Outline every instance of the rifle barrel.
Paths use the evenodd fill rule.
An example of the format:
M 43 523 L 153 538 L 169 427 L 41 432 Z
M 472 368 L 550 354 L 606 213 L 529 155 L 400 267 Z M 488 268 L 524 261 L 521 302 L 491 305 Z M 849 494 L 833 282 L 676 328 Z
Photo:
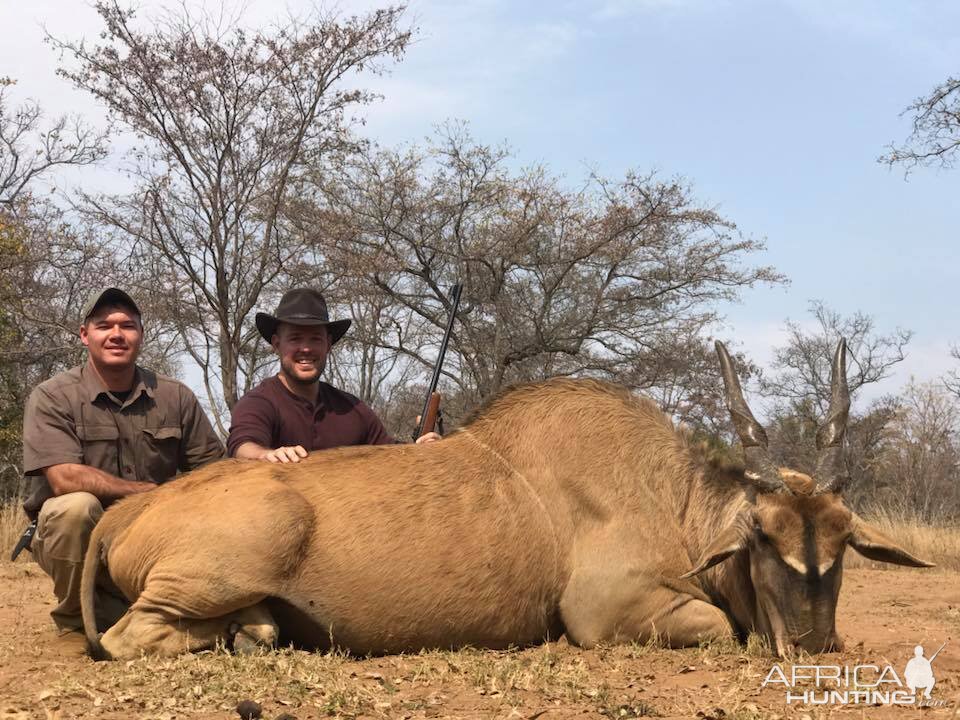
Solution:
M 451 293 L 451 307 L 446 328 L 434 367 L 433 375 L 426 396 L 415 437 L 418 438 L 422 435 L 426 419 L 431 396 L 436 390 L 442 370 L 443 361 L 460 301 L 462 290 L 462 283 L 456 283 L 453 287 Z

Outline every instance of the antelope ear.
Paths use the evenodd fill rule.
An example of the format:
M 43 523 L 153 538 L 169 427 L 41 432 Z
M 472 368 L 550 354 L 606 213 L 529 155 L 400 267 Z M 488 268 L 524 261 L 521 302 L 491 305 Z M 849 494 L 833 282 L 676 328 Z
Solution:
M 848 542 L 858 553 L 872 560 L 900 565 L 918 567 L 934 567 L 934 564 L 915 557 L 868 523 L 854 514 L 853 519 L 853 530 Z
M 698 574 L 723 561 L 747 546 L 749 538 L 749 519 L 741 515 L 728 525 L 713 541 L 704 552 L 696 566 L 691 570 L 681 575 L 681 579 L 687 579 Z

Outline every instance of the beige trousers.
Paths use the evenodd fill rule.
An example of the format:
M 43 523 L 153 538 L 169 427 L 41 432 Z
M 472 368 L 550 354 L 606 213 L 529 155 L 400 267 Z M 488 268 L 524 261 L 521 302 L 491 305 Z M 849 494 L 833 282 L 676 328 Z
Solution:
M 83 560 L 93 528 L 104 512 L 102 505 L 94 495 L 84 492 L 74 492 L 47 499 L 41 509 L 31 549 L 38 564 L 53 580 L 55 594 L 59 603 L 50 614 L 60 630 L 83 630 L 83 624 L 81 615 L 80 590 Z M 126 610 L 127 605 L 108 577 L 99 577 L 96 601 L 97 629 L 104 630 L 118 620 Z

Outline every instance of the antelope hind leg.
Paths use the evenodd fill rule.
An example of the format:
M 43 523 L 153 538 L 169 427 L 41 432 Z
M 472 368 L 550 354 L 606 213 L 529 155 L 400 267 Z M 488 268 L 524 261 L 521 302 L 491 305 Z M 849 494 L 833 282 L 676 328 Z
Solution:
M 259 604 L 219 617 L 202 619 L 177 617 L 155 608 L 134 606 L 100 638 L 101 647 L 114 659 L 127 659 L 136 658 L 143 654 L 171 656 L 212 648 L 219 642 L 226 644 L 232 639 L 237 651 L 247 653 L 264 646 L 274 646 L 278 635 L 278 628 L 266 607 Z
M 241 591 L 239 587 L 251 587 L 250 578 L 235 578 L 240 585 L 232 583 L 228 578 L 212 573 L 204 577 L 195 572 L 175 572 L 170 569 L 183 565 L 175 555 L 172 560 L 155 564 L 141 593 L 123 618 L 102 636 L 100 644 L 109 655 L 115 658 L 139 657 L 143 653 L 151 655 L 171 656 L 215 647 L 218 641 L 226 643 L 230 638 L 231 627 L 250 627 L 252 636 L 256 636 L 258 626 L 272 621 L 266 608 L 255 610 L 266 596 L 250 591 Z
M 152 609 L 138 609 L 132 608 L 121 620 L 101 636 L 100 644 L 112 659 L 129 659 L 138 657 L 142 654 L 172 656 L 214 647 L 218 640 L 226 640 L 230 622 L 227 618 L 194 619 L 173 617 L 166 613 Z

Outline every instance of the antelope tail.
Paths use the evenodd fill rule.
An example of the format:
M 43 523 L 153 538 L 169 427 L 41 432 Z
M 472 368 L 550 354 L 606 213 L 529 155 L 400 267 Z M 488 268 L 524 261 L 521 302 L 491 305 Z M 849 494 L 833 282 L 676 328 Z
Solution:
M 81 606 L 84 629 L 87 640 L 89 654 L 95 660 L 107 660 L 111 657 L 103 648 L 100 642 L 97 628 L 95 607 L 96 597 L 96 582 L 102 562 L 102 538 L 104 530 L 104 523 L 100 522 L 94 527 L 84 560 L 81 578 Z

